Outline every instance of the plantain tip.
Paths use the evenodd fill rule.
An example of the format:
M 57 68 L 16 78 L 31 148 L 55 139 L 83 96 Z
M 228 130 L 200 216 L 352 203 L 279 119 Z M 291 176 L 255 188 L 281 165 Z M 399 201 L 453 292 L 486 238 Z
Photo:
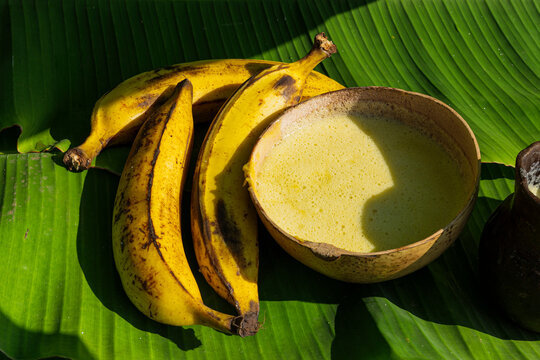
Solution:
M 320 49 L 323 51 L 329 56 L 337 52 L 337 48 L 333 42 L 328 39 L 324 32 L 321 32 L 315 36 L 313 48 Z
M 242 337 L 252 336 L 256 334 L 260 328 L 260 324 L 258 321 L 258 312 L 249 312 L 239 316 L 235 317 L 232 322 L 232 331 Z
M 87 156 L 81 149 L 77 148 L 70 149 L 64 154 L 63 161 L 64 164 L 68 170 L 74 172 L 78 172 L 86 170 L 90 167 L 91 163 L 91 159 L 87 157 Z

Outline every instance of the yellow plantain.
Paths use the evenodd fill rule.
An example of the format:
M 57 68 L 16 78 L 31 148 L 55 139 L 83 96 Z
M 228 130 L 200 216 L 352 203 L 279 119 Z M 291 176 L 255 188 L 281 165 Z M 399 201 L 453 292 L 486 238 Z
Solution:
M 124 289 L 130 300 L 140 311 L 153 320 L 166 324 L 179 326 L 199 324 L 209 326 L 227 333 L 238 333 L 235 327 L 235 317 L 218 312 L 204 305 L 196 282 L 185 255 L 181 237 L 180 218 L 181 196 L 191 149 L 193 129 L 192 106 L 192 86 L 189 80 L 183 80 L 174 89 L 161 105 L 155 108 L 141 128 L 133 144 L 120 179 L 114 206 L 112 240 L 114 259 Z
M 79 171 L 88 169 L 93 159 L 108 145 L 126 143 L 132 140 L 139 128 L 145 120 L 148 109 L 165 90 L 186 78 L 190 79 L 194 87 L 193 100 L 193 108 L 195 120 L 200 122 L 212 119 L 225 100 L 247 79 L 263 70 L 279 63 L 260 60 L 228 59 L 230 60 L 210 60 L 179 64 L 142 73 L 124 81 L 103 96 L 96 102 L 91 117 L 91 126 L 90 133 L 86 140 L 80 145 L 67 151 L 64 156 L 64 162 L 69 171 Z M 344 88 L 339 83 L 317 72 L 313 72 L 308 78 L 304 96 L 308 98 L 320 93 Z
M 210 285 L 223 297 L 235 306 L 238 312 L 243 318 L 242 328 L 249 332 L 255 333 L 258 329 L 259 300 L 258 295 L 258 259 L 257 216 L 244 183 L 243 165 L 248 162 L 251 150 L 260 134 L 274 116 L 286 108 L 300 101 L 305 82 L 313 68 L 320 62 L 336 51 L 334 45 L 322 34 L 318 34 L 315 39 L 312 49 L 305 57 L 294 63 L 275 65 L 262 71 L 245 82 L 223 106 L 212 123 L 199 153 L 193 184 L 191 211 L 192 231 L 196 255 L 201 271 Z

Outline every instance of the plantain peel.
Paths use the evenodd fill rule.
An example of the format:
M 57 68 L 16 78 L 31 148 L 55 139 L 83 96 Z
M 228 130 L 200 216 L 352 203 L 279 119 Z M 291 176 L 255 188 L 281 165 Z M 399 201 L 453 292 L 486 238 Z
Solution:
M 224 101 L 232 95 L 242 83 L 252 76 L 278 63 L 264 60 L 228 59 L 225 60 L 208 60 L 179 64 L 141 73 L 124 81 L 100 98 L 95 104 L 90 120 L 90 133 L 82 144 L 67 151 L 64 155 L 63 162 L 70 171 L 82 171 L 88 169 L 96 156 L 107 146 L 131 142 L 149 114 L 153 112 L 151 108 L 166 89 L 171 88 L 187 77 L 193 85 L 193 110 L 196 123 L 212 120 Z M 308 78 L 304 93 L 304 97 L 311 97 L 326 92 L 344 88 L 332 79 L 313 71 Z
M 217 293 L 236 307 L 241 327 L 249 335 L 256 333 L 259 327 L 258 268 L 259 259 L 257 233 L 257 216 L 244 183 L 243 167 L 248 161 L 252 148 L 262 131 L 274 117 L 288 107 L 301 101 L 306 82 L 315 66 L 335 52 L 336 46 L 322 33 L 316 36 L 311 50 L 304 58 L 289 64 L 276 64 L 249 78 L 225 103 L 215 117 L 200 150 L 195 171 L 191 202 L 191 222 L 195 252 L 202 274 Z M 326 92 L 321 86 L 318 91 Z
M 180 222 L 182 189 L 186 176 L 192 143 L 193 127 L 192 107 L 193 87 L 188 79 L 180 82 L 160 106 L 156 107 L 143 124 L 134 141 L 119 182 L 113 210 L 112 241 L 114 260 L 125 292 L 133 304 L 146 316 L 158 322 L 174 326 L 205 325 L 226 333 L 244 334 L 241 318 L 215 311 L 204 304 L 197 284 L 187 260 L 182 243 Z

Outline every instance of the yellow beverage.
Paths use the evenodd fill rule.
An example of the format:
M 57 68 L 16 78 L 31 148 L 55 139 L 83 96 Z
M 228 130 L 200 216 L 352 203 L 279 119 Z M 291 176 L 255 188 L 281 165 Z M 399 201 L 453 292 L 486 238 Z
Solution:
M 280 141 L 264 160 L 256 180 L 257 195 L 262 207 L 277 226 L 298 239 L 327 243 L 349 251 L 370 252 L 400 247 L 425 238 L 450 222 L 466 203 L 468 194 L 462 183 L 462 177 L 457 164 L 440 145 L 416 129 L 393 119 L 361 115 L 341 115 L 322 117 L 303 122 L 301 126 Z

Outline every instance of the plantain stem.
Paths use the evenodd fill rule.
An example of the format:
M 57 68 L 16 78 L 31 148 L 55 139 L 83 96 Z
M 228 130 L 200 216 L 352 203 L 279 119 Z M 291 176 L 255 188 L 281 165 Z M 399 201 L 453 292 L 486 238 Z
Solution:
M 68 150 L 64 155 L 63 162 L 69 171 L 75 172 L 79 172 L 87 169 L 91 166 L 92 157 L 88 156 L 85 151 L 80 148 L 81 147 L 77 147 Z
M 295 63 L 300 68 L 306 69 L 310 71 L 319 63 L 333 54 L 337 52 L 337 48 L 333 42 L 329 40 L 324 33 L 320 33 L 315 36 L 313 45 L 309 53 Z

